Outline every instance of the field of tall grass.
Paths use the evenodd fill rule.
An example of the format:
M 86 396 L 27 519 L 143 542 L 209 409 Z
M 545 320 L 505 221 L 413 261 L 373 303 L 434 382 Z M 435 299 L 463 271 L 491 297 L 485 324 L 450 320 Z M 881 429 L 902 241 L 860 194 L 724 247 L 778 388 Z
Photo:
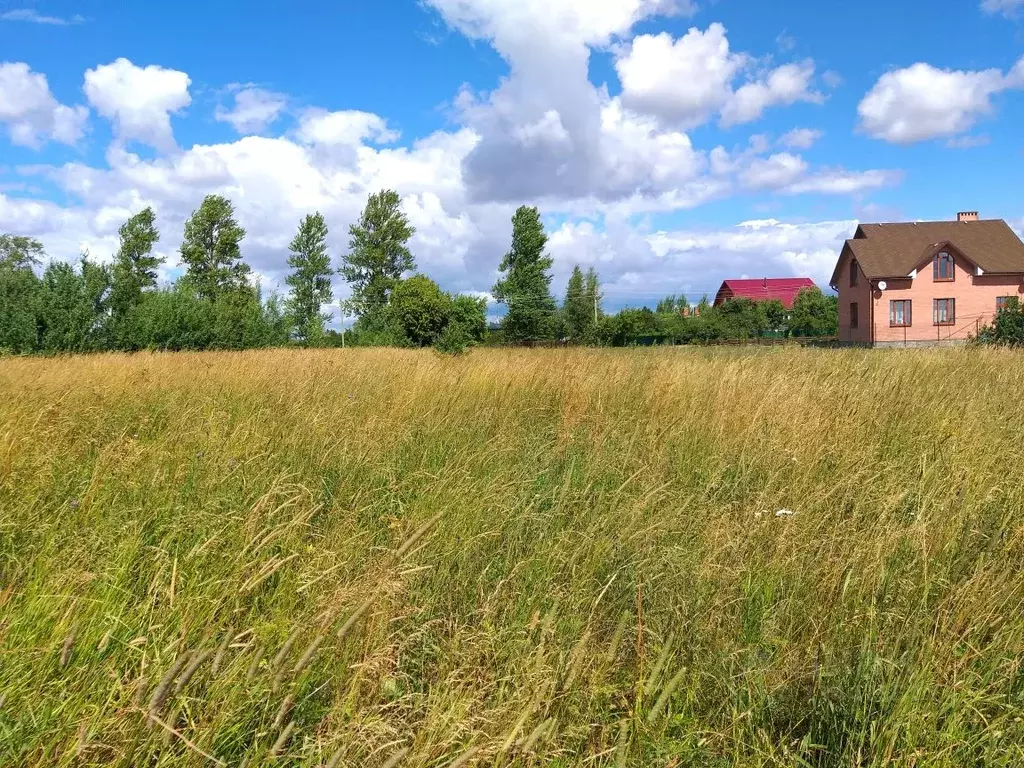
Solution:
M 462 358 L 399 350 L 277 351 L 0 360 L 0 766 L 1007 766 L 1024 764 L 1024 367 L 1015 352 L 997 351 L 478 350 Z

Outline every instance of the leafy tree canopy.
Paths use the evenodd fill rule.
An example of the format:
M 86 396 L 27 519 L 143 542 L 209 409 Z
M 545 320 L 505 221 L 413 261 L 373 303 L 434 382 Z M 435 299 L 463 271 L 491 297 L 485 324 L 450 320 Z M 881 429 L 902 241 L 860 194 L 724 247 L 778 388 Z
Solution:
M 390 299 L 391 291 L 405 273 L 415 269 L 415 262 L 407 243 L 416 232 L 401 209 L 401 199 L 397 192 L 389 189 L 370 195 L 358 223 L 350 226 L 349 253 L 344 256 L 340 273 L 350 283 L 352 294 L 346 304 L 349 311 L 361 318 L 376 313 L 383 313 Z
M 186 223 L 181 250 L 182 261 L 188 266 L 184 280 L 192 286 L 201 298 L 212 301 L 225 292 L 247 287 L 250 269 L 241 258 L 240 244 L 247 232 L 235 220 L 233 204 L 226 198 L 216 195 L 208 195 Z
M 512 219 L 513 231 L 512 246 L 501 262 L 500 269 L 505 275 L 495 283 L 493 291 L 495 298 L 506 305 L 508 310 L 502 322 L 502 328 L 507 339 L 514 342 L 546 339 L 554 335 L 556 304 L 550 293 L 552 259 L 545 252 L 547 237 L 537 208 L 522 206 L 517 210 Z

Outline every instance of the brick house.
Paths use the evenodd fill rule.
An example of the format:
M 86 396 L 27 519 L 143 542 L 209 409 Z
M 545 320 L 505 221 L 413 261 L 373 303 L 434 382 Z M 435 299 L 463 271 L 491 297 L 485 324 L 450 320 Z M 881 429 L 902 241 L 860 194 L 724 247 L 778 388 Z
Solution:
M 845 243 L 829 285 L 839 293 L 839 336 L 840 342 L 878 346 L 904 346 L 962 343 L 993 319 L 998 308 L 1010 297 L 1024 298 L 1024 244 L 1004 220 L 979 220 L 976 212 L 959 213 L 956 221 L 859 225 L 853 238 Z

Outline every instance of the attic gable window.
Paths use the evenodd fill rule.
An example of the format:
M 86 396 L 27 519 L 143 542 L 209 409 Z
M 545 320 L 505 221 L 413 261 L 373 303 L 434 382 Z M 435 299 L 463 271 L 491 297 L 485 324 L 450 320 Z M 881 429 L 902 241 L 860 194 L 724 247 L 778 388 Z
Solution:
M 933 265 L 933 281 L 954 281 L 955 277 L 955 264 L 953 256 L 949 253 L 945 251 L 941 251 L 936 255 Z
M 859 277 L 859 266 L 857 260 L 853 259 L 850 266 L 850 286 L 854 287 L 858 285 Z

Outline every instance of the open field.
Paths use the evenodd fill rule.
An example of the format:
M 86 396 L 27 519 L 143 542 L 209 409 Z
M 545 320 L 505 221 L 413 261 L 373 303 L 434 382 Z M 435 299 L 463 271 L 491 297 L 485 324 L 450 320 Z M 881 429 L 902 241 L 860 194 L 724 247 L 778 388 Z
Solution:
M 464 358 L 397 350 L 289 351 L 0 360 L 0 765 L 586 766 L 1007 766 L 1024 764 L 1024 397 L 1024 367 L 1018 354 L 996 350 L 905 352 L 674 349 L 633 351 L 479 350 Z

